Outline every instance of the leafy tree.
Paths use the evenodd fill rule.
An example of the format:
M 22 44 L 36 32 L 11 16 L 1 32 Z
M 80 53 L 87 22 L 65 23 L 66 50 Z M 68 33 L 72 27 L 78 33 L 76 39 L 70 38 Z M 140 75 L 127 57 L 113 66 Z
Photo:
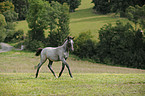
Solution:
M 48 1 L 51 3 L 52 1 L 56 1 L 60 3 L 61 4 L 67 3 L 70 7 L 69 8 L 70 13 L 71 12 L 75 12 L 75 9 L 79 7 L 78 6 L 81 4 L 81 0 L 45 0 Z
M 0 14 L 0 27 L 2 27 L 6 26 L 6 23 L 4 15 Z
M 28 12 L 27 17 L 27 19 L 28 25 L 31 30 L 28 32 L 29 36 L 29 39 L 33 41 L 34 40 L 43 41 L 45 37 L 44 34 L 44 30 L 47 29 L 49 21 L 47 21 L 49 17 L 45 16 L 44 16 L 47 11 L 45 7 L 49 7 L 50 6 L 47 2 L 47 5 L 44 1 L 40 0 L 30 0 L 29 5 L 30 3 Z
M 93 37 L 90 31 L 85 31 L 87 32 L 80 33 L 78 37 L 75 39 L 75 43 L 74 48 L 75 48 L 74 53 L 75 54 L 80 57 L 83 58 L 89 58 L 93 57 L 94 54 L 96 54 L 95 46 L 96 48 L 95 43 L 96 42 L 92 41 L 92 37 Z
M 0 27 L 0 42 L 3 42 L 6 36 L 6 32 L 5 34 L 6 30 L 6 29 L 2 27 Z
M 18 16 L 18 14 L 14 11 L 10 10 L 6 10 L 8 11 L 3 12 L 3 16 L 4 15 L 7 22 L 13 22 L 17 20 Z
M 145 28 L 145 5 L 141 7 L 137 5 L 135 7 L 131 6 L 130 6 L 126 9 L 126 13 L 127 17 L 129 20 L 134 22 L 136 26 L 138 22 L 144 30 Z M 136 29 L 137 29 L 137 28 L 136 27 Z
M 52 16 L 50 16 L 51 20 L 49 25 L 50 27 L 50 33 L 48 37 L 50 47 L 51 46 L 58 46 L 62 44 L 64 40 L 65 39 L 66 39 L 69 33 L 69 9 L 67 5 L 68 4 L 64 4 L 62 5 L 56 2 L 52 2 L 51 6 L 52 4 L 53 13 L 49 14 Z M 52 14 L 55 13 L 55 15 Z
M 110 11 L 110 2 L 107 1 L 109 0 L 94 0 L 91 2 L 95 4 L 95 5 L 93 9 L 94 9 L 98 12 L 104 14 L 111 12 Z
M 1 42 L 5 39 L 6 35 L 5 31 L 6 33 L 6 29 L 4 28 L 6 25 L 5 17 L 1 14 L 0 15 L 0 42 Z
M 18 14 L 19 20 L 25 20 L 28 8 L 28 0 L 12 0 L 13 5 L 14 3 L 15 9 L 15 10 Z
M 2 13 L 8 10 L 14 10 L 14 6 L 11 2 L 7 1 L 5 2 L 0 2 L 0 13 Z
M 133 6 L 138 5 L 143 6 L 145 4 L 145 0 L 92 0 L 92 3 L 94 3 L 94 9 L 98 12 L 99 12 L 103 14 L 110 13 L 111 12 L 120 13 L 121 16 L 125 16 L 125 12 L 126 8 L 130 7 L 128 6 Z
M 30 29 L 32 29 L 28 32 L 29 38 L 29 43 L 33 44 L 33 41 L 37 42 L 41 41 L 46 43 L 46 45 L 52 46 L 56 46 L 61 45 L 65 38 L 68 36 L 69 32 L 69 10 L 67 4 L 65 4 L 61 5 L 60 3 L 56 2 L 51 2 L 51 4 L 45 1 L 39 0 L 30 0 L 30 3 L 28 12 L 27 21 Z M 49 30 L 49 34 L 47 40 L 47 42 L 44 35 L 44 30 Z M 36 45 L 35 43 L 34 47 Z
M 106 25 L 101 28 L 99 32 L 99 36 L 100 40 L 99 45 L 99 50 L 100 50 L 98 54 L 99 54 L 100 61 L 104 63 L 108 63 L 108 62 L 115 65 L 117 64 L 118 65 L 132 67 L 141 68 L 145 68 L 144 62 L 145 58 L 145 49 L 144 51 L 143 46 L 145 43 L 143 41 L 143 35 L 140 31 L 140 30 L 135 31 L 134 29 L 129 23 L 125 25 L 119 21 L 117 21 L 116 24 L 116 26 L 112 27 L 112 25 Z

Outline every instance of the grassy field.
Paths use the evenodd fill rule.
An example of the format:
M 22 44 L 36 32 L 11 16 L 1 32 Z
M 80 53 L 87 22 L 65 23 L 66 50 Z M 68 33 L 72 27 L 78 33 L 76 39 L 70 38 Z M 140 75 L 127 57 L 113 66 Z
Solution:
M 145 70 L 136 69 L 110 66 L 105 65 L 101 64 L 92 63 L 87 61 L 83 61 L 72 55 L 70 55 L 70 57 L 67 61 L 69 64 L 72 72 L 73 78 L 69 77 L 67 69 L 65 67 L 64 73 L 63 73 L 61 78 L 54 78 L 50 71 L 48 70 L 47 66 L 48 60 L 41 68 L 40 73 L 38 78 L 36 80 L 35 75 L 36 69 L 33 67 L 39 63 L 39 57 L 35 57 L 33 52 L 10 51 L 5 53 L 0 53 L 0 96 L 141 96 L 145 95 Z M 58 76 L 58 74 L 61 68 L 61 62 L 55 62 L 52 67 Z
M 31 52 L 23 51 L 9 51 L 11 52 L 0 53 L 0 96 L 145 96 L 145 70 L 129 68 L 121 67 L 110 66 L 96 63 L 92 63 L 87 61 L 81 60 L 77 57 L 71 54 L 67 61 L 69 65 L 72 72 L 73 78 L 70 78 L 67 69 L 65 68 L 64 72 L 60 78 L 54 78 L 50 71 L 47 67 L 48 61 L 41 67 L 39 76 L 36 80 L 35 75 L 36 69 L 33 68 L 39 63 L 39 57 L 35 57 L 35 53 Z M 70 35 L 77 36 L 82 32 L 91 31 L 97 41 L 98 31 L 104 24 L 109 23 L 115 24 L 116 20 L 122 20 L 125 24 L 128 20 L 123 18 L 115 17 L 109 14 L 107 15 L 98 15 L 94 13 L 92 9 L 93 5 L 91 2 L 93 0 L 82 0 L 82 4 L 75 12 L 70 14 Z M 29 29 L 26 21 L 20 21 L 16 23 L 16 30 L 23 29 L 26 35 Z M 55 62 L 52 66 L 58 77 L 58 75 L 61 69 L 61 62 Z

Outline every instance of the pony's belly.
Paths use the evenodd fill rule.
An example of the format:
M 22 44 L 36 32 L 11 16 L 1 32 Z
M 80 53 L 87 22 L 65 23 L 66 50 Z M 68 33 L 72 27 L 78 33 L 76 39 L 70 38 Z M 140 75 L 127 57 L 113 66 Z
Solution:
M 48 59 L 52 61 L 60 61 L 59 55 L 55 54 L 55 52 L 47 52 L 46 56 L 47 58 Z
M 60 61 L 59 56 L 56 56 L 52 57 L 47 58 L 52 61 Z

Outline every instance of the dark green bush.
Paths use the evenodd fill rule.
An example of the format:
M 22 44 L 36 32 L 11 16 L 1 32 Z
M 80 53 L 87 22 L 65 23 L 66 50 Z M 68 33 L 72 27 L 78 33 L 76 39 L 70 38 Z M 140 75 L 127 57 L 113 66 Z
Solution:
M 83 58 L 87 58 L 94 57 L 92 56 L 96 53 L 95 48 L 95 42 L 90 38 L 94 37 L 92 36 L 90 31 L 86 31 L 88 32 L 84 32 L 80 34 L 79 35 L 75 40 L 74 43 L 75 41 L 74 47 L 75 51 L 74 49 L 74 54 L 75 54 L 80 57 Z
M 6 36 L 6 29 L 1 27 L 0 28 L 0 42 L 3 42 Z
M 8 11 L 3 12 L 3 16 L 4 15 L 7 22 L 13 22 L 17 20 L 18 19 L 18 15 L 15 11 L 11 10 L 6 10 Z
M 16 26 L 12 23 L 7 23 L 7 26 L 5 27 L 6 29 L 6 33 L 5 31 L 6 36 L 5 37 L 4 42 L 15 42 L 19 40 L 22 40 L 24 35 L 24 34 L 23 30 L 21 30 L 15 31 L 14 27 Z
M 99 37 L 100 41 L 98 43 L 94 42 L 91 38 L 92 38 L 91 32 L 85 32 L 80 34 L 75 40 L 74 47 L 75 49 L 74 54 L 82 58 L 86 58 L 93 59 L 94 61 L 103 63 L 107 64 L 123 66 L 145 69 L 145 48 L 145 38 L 144 38 L 142 33 L 141 30 L 139 30 L 135 31 L 133 27 L 128 23 L 124 25 L 124 24 L 119 21 L 117 21 L 116 24 L 116 26 L 112 26 L 111 24 L 104 25 L 99 31 Z
M 55 1 L 56 3 L 56 1 L 60 3 L 61 4 L 67 3 L 69 6 L 70 13 L 71 12 L 75 12 L 75 9 L 79 7 L 80 4 L 81 6 L 81 0 L 45 0 L 48 1 L 51 3 L 53 1 Z
M 109 62 L 114 65 L 118 65 L 132 67 L 141 68 L 145 68 L 145 63 L 144 65 L 145 59 L 145 55 L 144 57 L 145 51 L 144 49 L 143 51 L 143 45 L 144 45 L 143 41 L 143 37 L 141 32 L 139 31 L 141 30 L 135 31 L 132 26 L 128 23 L 125 25 L 119 21 L 117 21 L 116 24 L 117 25 L 113 27 L 111 24 L 107 25 L 106 25 L 99 30 L 99 36 L 100 40 L 99 45 L 99 50 L 100 50 L 98 54 L 99 54 L 100 61 L 104 63 Z
M 25 46 L 25 48 L 26 50 L 35 51 L 39 48 L 43 48 L 44 47 L 44 43 L 43 45 L 42 41 L 38 41 L 36 40 L 30 41 L 26 40 L 24 44 Z

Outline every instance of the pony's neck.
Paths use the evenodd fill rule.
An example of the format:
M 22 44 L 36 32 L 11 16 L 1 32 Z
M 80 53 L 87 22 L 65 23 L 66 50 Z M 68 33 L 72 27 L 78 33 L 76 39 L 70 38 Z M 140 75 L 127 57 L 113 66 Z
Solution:
M 68 40 L 66 40 L 64 44 L 61 46 L 64 48 L 65 52 L 69 52 L 69 48 L 67 46 Z

